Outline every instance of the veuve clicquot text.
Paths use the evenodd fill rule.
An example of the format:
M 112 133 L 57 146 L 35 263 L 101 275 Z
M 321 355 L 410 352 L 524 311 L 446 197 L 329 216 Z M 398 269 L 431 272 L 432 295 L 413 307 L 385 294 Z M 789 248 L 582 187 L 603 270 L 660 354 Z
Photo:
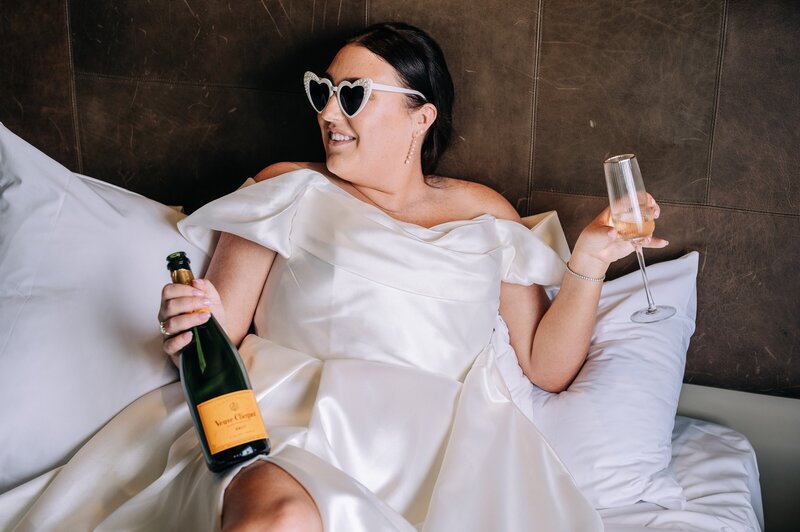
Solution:
M 212 314 L 206 323 L 192 328 L 192 340 L 180 353 L 180 376 L 187 401 L 197 430 L 208 467 L 212 472 L 219 472 L 237 463 L 270 451 L 270 444 L 267 432 L 244 366 L 237 350 Z M 167 256 L 167 265 L 174 283 L 190 285 L 194 278 L 189 265 L 190 261 L 182 251 Z

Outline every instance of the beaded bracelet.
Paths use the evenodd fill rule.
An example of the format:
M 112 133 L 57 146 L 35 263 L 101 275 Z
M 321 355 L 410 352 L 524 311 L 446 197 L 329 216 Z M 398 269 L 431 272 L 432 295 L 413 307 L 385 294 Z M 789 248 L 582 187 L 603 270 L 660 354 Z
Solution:
M 578 273 L 571 269 L 569 262 L 566 262 L 566 271 L 572 275 L 580 279 L 587 281 L 596 283 L 600 283 L 604 282 L 606 276 L 604 274 L 602 277 L 598 278 L 591 277 Z

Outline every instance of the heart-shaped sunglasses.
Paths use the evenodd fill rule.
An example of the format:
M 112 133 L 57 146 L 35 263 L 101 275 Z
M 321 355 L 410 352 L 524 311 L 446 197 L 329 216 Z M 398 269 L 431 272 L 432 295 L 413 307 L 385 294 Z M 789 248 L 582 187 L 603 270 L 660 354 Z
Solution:
M 336 93 L 338 103 L 343 113 L 349 118 L 353 118 L 365 107 L 372 90 L 416 95 L 427 101 L 424 95 L 418 91 L 406 88 L 375 83 L 370 78 L 361 78 L 352 82 L 342 81 L 335 87 L 330 80 L 325 78 L 320 78 L 312 72 L 304 72 L 304 86 L 306 94 L 312 106 L 318 113 L 322 112 L 332 95 Z

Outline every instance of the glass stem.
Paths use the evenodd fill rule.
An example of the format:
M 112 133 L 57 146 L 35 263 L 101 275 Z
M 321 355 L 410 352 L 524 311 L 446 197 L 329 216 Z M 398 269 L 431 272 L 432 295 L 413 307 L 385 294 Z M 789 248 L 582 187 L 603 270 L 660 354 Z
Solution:
M 645 263 L 643 255 L 641 244 L 635 244 L 635 249 L 641 272 L 643 278 L 644 286 L 648 303 L 647 313 L 650 314 L 655 313 L 657 309 L 650 291 L 646 271 Z

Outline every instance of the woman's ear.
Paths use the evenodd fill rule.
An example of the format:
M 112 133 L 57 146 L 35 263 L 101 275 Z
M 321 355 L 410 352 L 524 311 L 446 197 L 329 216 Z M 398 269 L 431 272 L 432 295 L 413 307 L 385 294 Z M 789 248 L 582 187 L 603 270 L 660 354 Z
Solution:
M 438 114 L 437 108 L 432 103 L 426 103 L 422 106 L 414 110 L 412 115 L 414 122 L 415 130 L 424 135 L 435 121 Z

